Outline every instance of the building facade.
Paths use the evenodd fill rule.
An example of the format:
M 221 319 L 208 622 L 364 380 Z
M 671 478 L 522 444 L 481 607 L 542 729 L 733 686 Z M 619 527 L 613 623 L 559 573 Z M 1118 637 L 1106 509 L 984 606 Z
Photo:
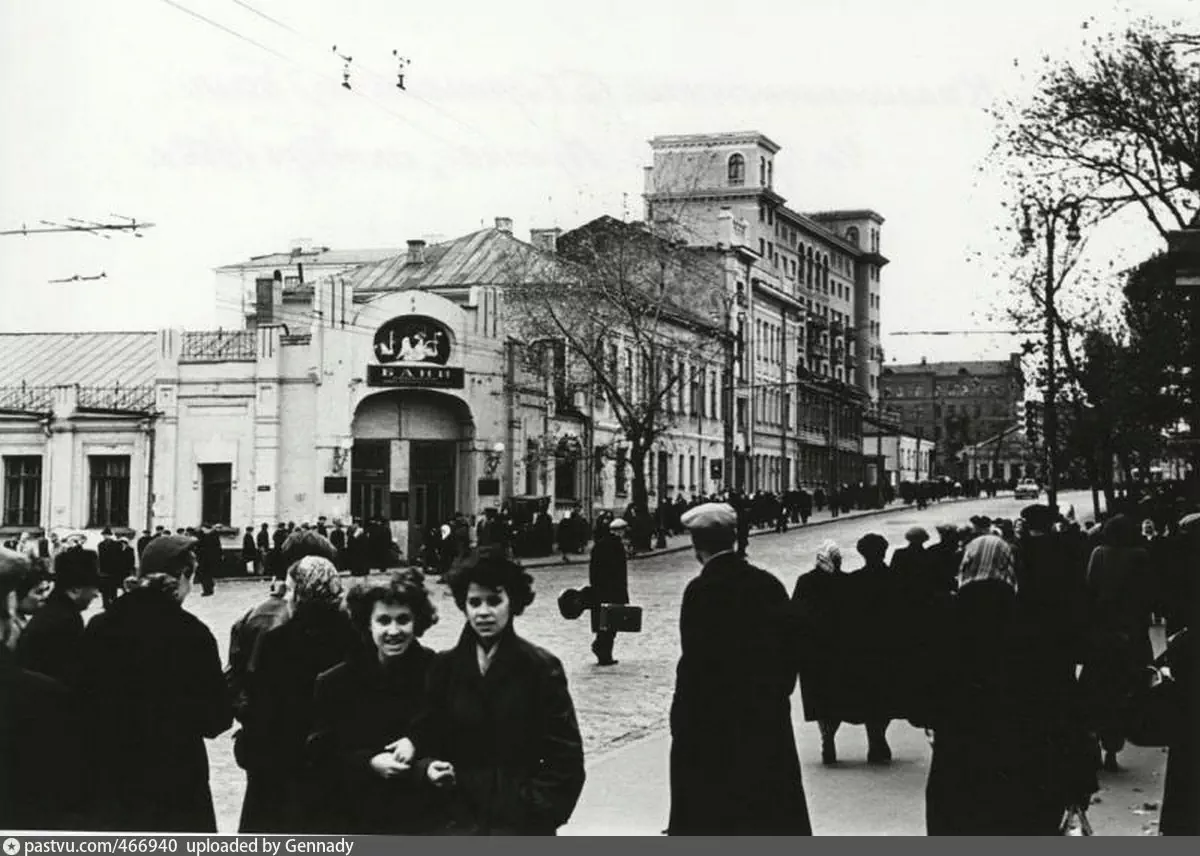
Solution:
M 650 140 L 654 163 L 645 169 L 645 217 L 653 229 L 672 230 L 678 239 L 696 247 L 727 247 L 729 220 L 746 224 L 738 238 L 748 254 L 735 284 L 739 300 L 734 325 L 743 345 L 738 363 L 734 420 L 740 443 L 738 481 L 749 490 L 785 491 L 797 486 L 814 487 L 857 483 L 865 479 L 861 442 L 863 414 L 879 399 L 881 286 L 880 271 L 889 262 L 880 252 L 881 216 L 870 210 L 835 211 L 803 214 L 787 206 L 786 199 L 775 190 L 774 165 L 780 146 L 758 132 L 661 136 Z
M 923 440 L 919 437 L 901 432 L 880 432 L 871 426 L 864 429 L 862 443 L 864 458 L 872 461 L 868 483 L 875 484 L 874 473 L 875 461 L 882 461 L 883 482 L 895 487 L 904 482 L 916 483 L 930 479 L 935 451 L 934 444 L 929 440 Z
M 933 441 L 937 448 L 934 464 L 934 475 L 965 477 L 960 454 L 964 449 L 997 435 L 1020 421 L 1025 391 L 1025 383 L 1018 353 L 1006 361 L 946 362 L 888 365 L 884 368 L 881 381 L 885 403 L 899 415 L 903 429 L 914 436 Z

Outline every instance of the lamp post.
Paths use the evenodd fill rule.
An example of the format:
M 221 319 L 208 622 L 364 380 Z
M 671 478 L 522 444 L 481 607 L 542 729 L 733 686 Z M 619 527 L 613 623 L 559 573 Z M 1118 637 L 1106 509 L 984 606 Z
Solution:
M 1056 230 L 1060 220 L 1067 222 L 1065 237 L 1069 244 L 1076 244 L 1080 239 L 1078 222 L 1081 200 L 1069 194 L 1054 202 L 1047 202 L 1028 194 L 1021 201 L 1022 221 L 1019 234 L 1025 248 L 1031 248 L 1036 238 L 1032 211 L 1043 233 L 1046 254 L 1044 295 L 1045 311 L 1046 398 L 1044 404 L 1044 427 L 1047 455 L 1047 484 L 1048 504 L 1052 510 L 1057 510 L 1057 415 L 1056 400 L 1058 388 L 1055 367 L 1055 299 L 1057 288 L 1055 273 Z

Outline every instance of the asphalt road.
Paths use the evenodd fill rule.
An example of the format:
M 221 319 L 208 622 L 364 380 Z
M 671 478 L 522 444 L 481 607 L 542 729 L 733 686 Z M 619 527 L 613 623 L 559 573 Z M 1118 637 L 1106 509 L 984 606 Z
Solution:
M 556 654 L 564 662 L 583 733 L 589 778 L 574 819 L 565 832 L 580 834 L 657 834 L 665 825 L 667 799 L 666 754 L 669 743 L 665 731 L 678 651 L 677 616 L 684 586 L 700 570 L 693 556 L 687 551 L 630 562 L 631 600 L 644 608 L 644 632 L 617 637 L 615 667 L 598 668 L 590 651 L 591 636 L 586 616 L 573 623 L 560 618 L 555 604 L 559 591 L 586 583 L 586 562 L 534 570 L 537 599 L 515 623 L 519 633 Z M 818 834 L 923 834 L 923 791 L 929 753 L 923 733 L 897 722 L 889 733 L 896 761 L 888 768 L 866 768 L 863 729 L 845 726 L 838 739 L 843 763 L 831 770 L 820 766 L 816 725 L 796 724 L 811 814 Z M 932 529 L 939 522 L 965 522 L 971 515 L 1015 516 L 1027 502 L 1006 498 L 932 505 L 923 511 L 902 507 L 878 516 L 827 523 L 751 538 L 748 558 L 778 575 L 790 591 L 798 575 L 811 567 L 817 546 L 826 539 L 835 540 L 853 565 L 855 541 L 869 530 L 883 535 L 895 546 L 902 546 L 904 530 L 916 524 Z M 185 605 L 213 629 L 225 658 L 229 629 L 236 618 L 267 595 L 265 582 L 224 582 L 210 599 L 193 595 Z M 229 733 L 209 743 L 212 784 L 220 831 L 235 832 L 244 786 L 244 773 L 234 764 Z M 1151 817 L 1117 810 L 1117 804 L 1144 795 L 1147 802 L 1160 799 L 1162 755 L 1154 750 L 1129 754 L 1130 771 L 1120 777 L 1128 785 L 1108 807 L 1122 818 L 1121 831 L 1135 835 Z M 439 622 L 424 636 L 423 643 L 437 651 L 454 645 L 463 623 L 448 593 L 438 587 Z M 1073 502 L 1079 511 L 1090 507 L 1090 497 L 1083 493 L 1062 495 L 1060 503 Z M 1106 822 L 1096 819 L 1097 834 L 1104 834 Z M 799 695 L 792 705 L 799 718 Z

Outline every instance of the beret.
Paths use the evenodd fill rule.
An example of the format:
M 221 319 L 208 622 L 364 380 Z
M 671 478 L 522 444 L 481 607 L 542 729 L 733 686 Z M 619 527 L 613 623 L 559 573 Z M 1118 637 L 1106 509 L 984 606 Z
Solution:
M 732 506 L 727 503 L 704 503 L 693 508 L 683 514 L 680 519 L 681 524 L 689 530 L 736 529 L 737 523 L 737 515 Z

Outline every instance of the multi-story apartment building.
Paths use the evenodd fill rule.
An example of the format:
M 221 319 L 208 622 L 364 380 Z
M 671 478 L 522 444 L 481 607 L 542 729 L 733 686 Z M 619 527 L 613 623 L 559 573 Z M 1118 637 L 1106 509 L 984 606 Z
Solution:
M 888 261 L 880 252 L 881 216 L 870 210 L 830 211 L 808 214 L 792 209 L 774 187 L 774 160 L 781 147 L 759 132 L 660 136 L 650 140 L 654 162 L 645 171 L 645 217 L 653 229 L 668 230 L 693 246 L 720 246 L 726 219 L 747 222 L 744 241 L 751 254 L 739 283 L 737 324 L 744 346 L 735 411 L 736 425 L 745 453 L 745 488 L 782 491 L 794 487 L 854 483 L 863 480 L 861 437 L 863 416 L 876 408 L 879 397 L 881 288 L 880 271 Z
M 916 364 L 891 364 L 884 369 L 882 380 L 884 398 L 888 406 L 899 414 L 904 431 L 935 442 L 934 475 L 967 476 L 959 458 L 959 451 L 1001 434 L 1019 422 L 1025 390 L 1025 382 L 1018 353 L 1006 361 L 928 362 L 924 360 Z

